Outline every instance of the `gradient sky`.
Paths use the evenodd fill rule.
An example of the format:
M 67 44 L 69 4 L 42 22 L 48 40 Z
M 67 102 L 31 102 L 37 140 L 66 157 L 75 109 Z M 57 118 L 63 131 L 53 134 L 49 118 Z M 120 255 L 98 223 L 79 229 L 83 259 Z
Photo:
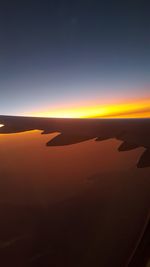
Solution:
M 121 103 L 138 103 L 141 101 L 149 100 L 149 104 L 143 107 L 145 111 L 150 103 L 150 21 L 149 17 L 150 11 L 150 2 L 141 0 L 133 1 L 113 1 L 79 0 L 73 1 L 69 0 L 33 1 L 9 1 L 3 1 L 0 5 L 0 114 L 19 115 L 34 115 L 39 114 L 48 115 L 59 109 L 60 113 L 56 112 L 57 116 L 61 115 L 61 109 L 69 110 L 84 107 L 109 105 Z

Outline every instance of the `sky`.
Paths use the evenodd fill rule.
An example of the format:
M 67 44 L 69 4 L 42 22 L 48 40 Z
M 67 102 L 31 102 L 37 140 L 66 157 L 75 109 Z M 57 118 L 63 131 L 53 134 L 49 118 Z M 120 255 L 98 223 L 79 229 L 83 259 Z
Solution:
M 141 0 L 131 1 L 121 1 L 71 0 L 13 1 L 8 0 L 0 2 L 0 114 L 15 115 L 53 116 L 56 117 L 72 117 L 127 116 L 150 116 L 150 21 L 149 17 L 150 9 L 150 2 Z

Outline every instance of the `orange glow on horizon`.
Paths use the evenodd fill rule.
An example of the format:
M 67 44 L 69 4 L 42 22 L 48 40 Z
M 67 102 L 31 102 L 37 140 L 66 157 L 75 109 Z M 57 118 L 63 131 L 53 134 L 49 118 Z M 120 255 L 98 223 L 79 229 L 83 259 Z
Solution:
M 149 118 L 150 116 L 150 99 L 148 98 L 149 99 L 138 100 L 133 102 L 129 101 L 125 103 L 116 104 L 100 105 L 86 105 L 81 107 L 77 105 L 77 107 L 69 108 L 56 108 L 51 110 L 47 110 L 39 112 L 35 112 L 29 115 L 40 117 L 44 117 L 63 118 Z

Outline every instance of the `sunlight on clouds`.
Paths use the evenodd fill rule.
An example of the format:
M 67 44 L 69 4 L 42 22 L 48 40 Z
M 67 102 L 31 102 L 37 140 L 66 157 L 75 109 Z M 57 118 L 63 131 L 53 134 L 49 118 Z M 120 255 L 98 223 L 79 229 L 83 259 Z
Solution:
M 135 102 L 131 102 L 129 101 L 126 103 L 115 104 L 105 105 L 95 105 L 97 106 L 92 105 L 74 108 L 60 108 L 44 111 L 39 112 L 35 112 L 29 115 L 36 116 L 44 117 L 65 118 L 146 118 L 150 117 L 150 99 L 139 100 Z

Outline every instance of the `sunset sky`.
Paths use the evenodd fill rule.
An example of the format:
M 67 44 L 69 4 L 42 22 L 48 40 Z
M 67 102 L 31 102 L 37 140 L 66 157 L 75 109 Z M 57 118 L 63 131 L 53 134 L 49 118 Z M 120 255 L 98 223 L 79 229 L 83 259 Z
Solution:
M 52 117 L 150 117 L 150 36 L 149 32 L 150 26 L 149 14 L 150 10 L 150 3 L 141 0 L 133 1 L 115 1 L 83 0 L 77 1 L 66 0 L 62 1 L 58 0 L 28 1 L 24 2 L 20 1 L 10 1 L 8 0 L 0 4 L 0 49 L 1 53 L 0 64 L 0 114 L 15 115 L 45 116 Z

